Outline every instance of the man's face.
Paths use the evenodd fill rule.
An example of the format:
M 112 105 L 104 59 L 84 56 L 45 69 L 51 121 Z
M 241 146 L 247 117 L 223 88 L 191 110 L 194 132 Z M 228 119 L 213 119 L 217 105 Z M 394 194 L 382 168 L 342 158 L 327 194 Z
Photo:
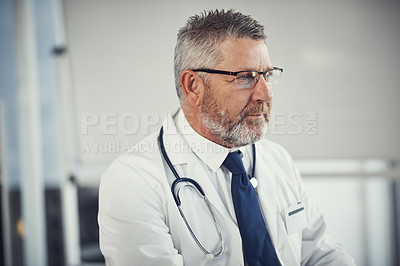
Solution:
M 212 74 L 209 79 L 201 106 L 201 119 L 204 126 L 209 129 L 213 139 L 217 140 L 227 147 L 240 147 L 257 141 L 263 136 L 270 114 L 272 102 L 272 92 L 261 75 L 255 86 L 249 89 L 239 89 L 235 87 L 235 76 Z M 233 72 L 245 70 L 251 70 L 264 71 L 272 68 L 266 45 L 262 40 L 245 39 L 227 40 L 221 43 L 219 47 L 223 55 L 224 60 L 213 69 L 224 70 Z

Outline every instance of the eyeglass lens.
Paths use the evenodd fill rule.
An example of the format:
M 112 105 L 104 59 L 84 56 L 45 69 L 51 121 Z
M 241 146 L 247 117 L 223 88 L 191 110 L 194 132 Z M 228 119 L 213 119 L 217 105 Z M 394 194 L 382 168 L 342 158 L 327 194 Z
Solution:
M 258 80 L 260 76 L 259 72 L 253 71 L 249 71 L 245 72 L 242 72 L 237 75 L 235 79 L 235 86 L 238 88 L 246 89 L 254 87 Z M 270 71 L 269 71 L 263 75 L 265 80 L 266 81 L 268 85 L 274 85 L 278 84 L 280 79 L 281 73 L 282 72 L 276 69 L 275 69 Z

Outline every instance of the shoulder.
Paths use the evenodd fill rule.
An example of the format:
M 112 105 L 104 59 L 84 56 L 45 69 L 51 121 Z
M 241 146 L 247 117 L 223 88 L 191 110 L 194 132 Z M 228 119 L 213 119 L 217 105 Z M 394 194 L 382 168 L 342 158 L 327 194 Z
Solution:
M 149 185 L 154 185 L 154 182 L 162 176 L 164 172 L 157 139 L 158 132 L 155 132 L 150 135 L 138 143 L 129 150 L 118 157 L 112 162 L 102 176 L 101 181 L 102 185 L 106 184 L 110 187 L 112 183 L 119 186 L 129 183 L 149 183 Z
M 153 188 L 158 187 L 168 186 L 168 182 L 166 177 L 163 159 L 161 153 L 158 141 L 160 131 L 158 129 L 142 140 L 126 152 L 113 161 L 103 175 L 101 179 L 101 188 L 117 186 L 133 182 L 146 184 Z M 179 135 L 173 118 L 180 109 L 176 109 L 169 113 L 167 115 L 162 124 L 165 132 L 175 135 L 179 138 Z

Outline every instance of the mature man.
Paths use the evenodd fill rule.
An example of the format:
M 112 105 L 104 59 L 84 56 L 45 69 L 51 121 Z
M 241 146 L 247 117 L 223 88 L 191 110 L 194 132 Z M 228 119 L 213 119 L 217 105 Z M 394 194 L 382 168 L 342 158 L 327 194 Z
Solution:
M 353 261 L 338 245 L 331 241 L 322 215 L 308 198 L 300 176 L 291 158 L 282 147 L 262 138 L 270 115 L 272 102 L 272 86 L 277 83 L 283 70 L 272 65 L 268 54 L 263 26 L 249 16 L 233 11 L 216 10 L 191 17 L 185 26 L 179 31 L 175 54 L 175 71 L 176 87 L 182 108 L 170 113 L 163 123 L 162 129 L 143 140 L 136 148 L 116 159 L 102 177 L 99 200 L 99 220 L 101 249 L 109 265 L 340 265 L 354 265 Z

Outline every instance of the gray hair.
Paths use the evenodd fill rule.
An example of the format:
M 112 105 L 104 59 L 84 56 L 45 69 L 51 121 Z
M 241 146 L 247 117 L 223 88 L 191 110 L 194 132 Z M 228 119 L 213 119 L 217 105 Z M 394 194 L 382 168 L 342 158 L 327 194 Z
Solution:
M 257 21 L 247 15 L 231 10 L 223 10 L 205 11 L 199 15 L 195 15 L 189 18 L 186 25 L 179 30 L 177 37 L 177 43 L 175 49 L 174 63 L 175 83 L 177 94 L 181 102 L 184 100 L 183 93 L 180 84 L 180 75 L 185 69 L 208 68 L 212 68 L 223 60 L 221 52 L 217 47 L 221 42 L 228 39 L 243 38 L 266 40 L 266 36 L 264 32 L 264 27 Z M 199 73 L 200 77 L 206 81 L 205 77 L 206 73 Z

